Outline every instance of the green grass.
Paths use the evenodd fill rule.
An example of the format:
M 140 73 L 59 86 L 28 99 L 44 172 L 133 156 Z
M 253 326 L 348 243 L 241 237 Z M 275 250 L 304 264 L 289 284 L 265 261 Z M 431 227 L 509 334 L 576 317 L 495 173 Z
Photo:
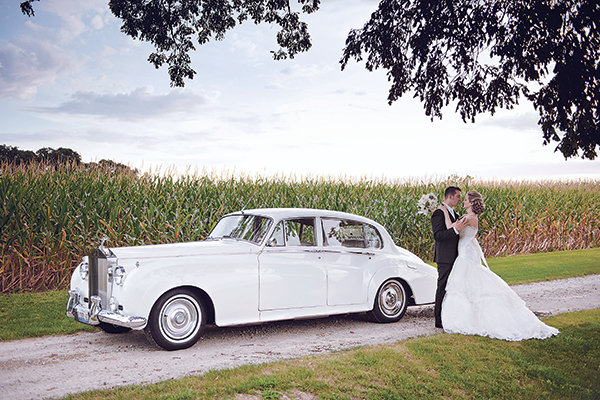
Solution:
M 84 325 L 66 317 L 65 313 L 68 296 L 67 291 L 50 291 L 52 292 L 17 294 L 8 294 L 0 295 L 0 340 L 4 341 L 32 337 L 60 334 L 68 334 L 83 330 L 94 330 L 95 328 Z
M 510 284 L 517 284 L 587 275 L 600 273 L 600 248 L 592 248 L 583 250 L 561 251 L 546 253 L 529 254 L 492 258 L 487 261 L 492 270 Z
M 56 334 L 68 334 L 80 330 L 93 328 L 76 322 L 65 316 L 65 307 L 68 296 L 66 291 L 51 291 L 42 293 L 26 294 L 8 294 L 0 295 L 0 337 L 2 341 Z M 510 284 L 517 284 L 521 283 L 595 274 L 600 274 L 600 248 L 591 249 L 522 255 L 507 257 L 491 258 L 487 261 L 492 270 Z
M 554 399 L 592 400 L 600 397 L 600 309 L 558 315 L 543 320 L 561 331 L 559 335 L 550 339 L 509 342 L 474 336 L 440 334 L 429 337 L 411 339 L 389 345 L 363 347 L 330 354 L 306 357 L 292 360 L 209 372 L 201 376 L 194 376 L 143 386 L 131 386 L 71 395 L 67 399 L 232 399 L 237 394 L 253 395 L 263 399 L 299 398 L 303 394 L 309 394 L 321 399 Z

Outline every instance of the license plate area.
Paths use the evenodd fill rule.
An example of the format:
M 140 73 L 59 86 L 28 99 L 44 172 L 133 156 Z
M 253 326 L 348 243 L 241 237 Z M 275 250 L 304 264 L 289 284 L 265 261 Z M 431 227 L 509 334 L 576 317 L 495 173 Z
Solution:
M 85 311 L 82 311 L 78 309 L 75 309 L 73 313 L 75 320 L 82 323 L 90 325 L 90 320 L 89 313 Z

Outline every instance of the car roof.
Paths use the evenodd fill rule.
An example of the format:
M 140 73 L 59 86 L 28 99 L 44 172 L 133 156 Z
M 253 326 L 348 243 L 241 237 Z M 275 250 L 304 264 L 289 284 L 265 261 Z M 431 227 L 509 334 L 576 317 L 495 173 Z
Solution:
M 258 215 L 270 217 L 277 220 L 284 218 L 305 217 L 332 217 L 348 219 L 368 223 L 380 226 L 377 222 L 365 217 L 345 212 L 329 210 L 304 208 L 261 208 L 259 209 L 251 209 L 239 211 L 228 214 L 229 215 L 242 214 L 240 213 Z

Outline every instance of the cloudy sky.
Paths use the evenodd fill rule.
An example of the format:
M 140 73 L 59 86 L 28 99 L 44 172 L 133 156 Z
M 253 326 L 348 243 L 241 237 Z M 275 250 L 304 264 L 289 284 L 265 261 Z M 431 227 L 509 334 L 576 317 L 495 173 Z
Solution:
M 275 42 L 276 27 L 247 23 L 227 33 L 225 40 L 198 47 L 192 58 L 197 76 L 182 89 L 170 87 L 167 69 L 156 69 L 145 60 L 154 48 L 120 33 L 120 21 L 110 13 L 107 0 L 43 0 L 34 4 L 36 16 L 28 19 L 19 12 L 18 1 L 0 0 L 0 143 L 26 150 L 65 147 L 78 151 L 86 162 L 110 159 L 145 170 L 260 175 L 369 177 L 391 179 L 417 179 L 445 178 L 454 174 L 485 179 L 559 179 L 600 178 L 600 161 L 564 160 L 553 144 L 544 147 L 535 109 L 525 102 L 515 110 L 480 116 L 475 124 L 464 124 L 451 108 L 445 109 L 444 119 L 431 122 L 418 101 L 408 96 L 390 106 L 386 102 L 388 86 L 384 71 L 369 72 L 356 62 L 341 72 L 339 62 L 348 30 L 362 26 L 378 3 L 371 0 L 325 1 L 320 11 L 306 18 L 313 40 L 313 48 L 291 60 L 273 61 L 269 51 L 278 49 Z

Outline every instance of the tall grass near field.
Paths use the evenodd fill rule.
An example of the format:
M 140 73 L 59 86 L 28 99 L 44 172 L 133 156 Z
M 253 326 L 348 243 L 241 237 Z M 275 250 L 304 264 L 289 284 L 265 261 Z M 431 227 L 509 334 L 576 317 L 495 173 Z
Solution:
M 108 246 L 124 246 L 202 240 L 222 215 L 242 208 L 275 207 L 306 207 L 345 211 L 370 217 L 386 227 L 397 244 L 410 250 L 426 260 L 432 260 L 433 244 L 428 216 L 417 214 L 417 201 L 425 193 L 433 192 L 442 198 L 444 188 L 449 184 L 458 184 L 464 190 L 477 189 L 485 197 L 487 209 L 481 218 L 480 241 L 485 252 L 491 256 L 520 253 L 600 247 L 600 181 L 566 182 L 481 182 L 466 178 L 454 178 L 443 181 L 406 183 L 395 181 L 360 179 L 355 181 L 334 178 L 240 177 L 205 174 L 180 177 L 147 174 L 139 176 L 132 173 L 99 168 L 68 166 L 55 168 L 43 165 L 20 167 L 5 165 L 0 167 L 0 293 L 38 291 L 66 288 L 71 272 L 83 255 L 89 253 L 103 236 L 109 237 Z

